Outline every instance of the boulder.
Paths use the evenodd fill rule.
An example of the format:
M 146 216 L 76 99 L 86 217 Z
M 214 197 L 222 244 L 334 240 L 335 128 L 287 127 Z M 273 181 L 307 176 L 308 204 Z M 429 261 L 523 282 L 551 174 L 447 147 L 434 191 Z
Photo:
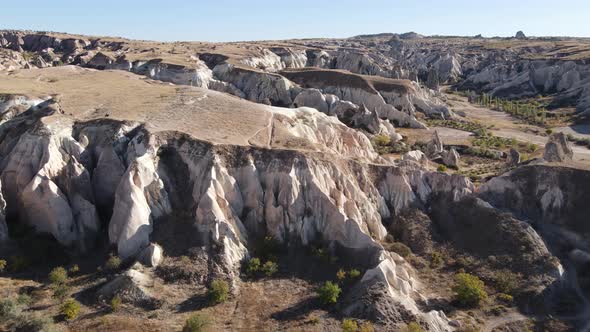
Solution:
M 571 147 L 566 138 L 565 134 L 560 132 L 551 135 L 547 144 L 546 143 L 543 159 L 549 162 L 562 162 L 569 161 L 573 159 L 573 151 Z
M 408 152 L 403 155 L 402 154 L 401 160 L 404 161 L 408 161 L 415 162 L 423 166 L 429 165 L 428 164 L 429 160 L 423 152 L 419 150 L 414 150 Z
M 440 156 L 444 151 L 444 146 L 442 141 L 437 131 L 435 131 L 430 142 L 427 144 L 426 151 L 427 158 L 434 159 Z
M 99 289 L 98 293 L 99 297 L 106 299 L 110 299 L 117 295 L 125 302 L 130 303 L 144 307 L 152 308 L 157 307 L 160 301 L 154 296 L 154 287 L 155 283 L 150 271 L 141 265 L 136 263 L 128 270 L 119 275 Z
M 138 257 L 138 261 L 144 265 L 150 267 L 156 267 L 162 262 L 163 258 L 163 250 L 161 246 L 157 244 L 152 243 L 143 250 Z
M 513 148 L 511 148 L 508 154 L 507 163 L 509 166 L 513 166 L 518 165 L 521 161 L 521 156 L 519 152 Z
M 441 154 L 443 163 L 447 166 L 457 168 L 459 167 L 459 163 L 460 157 L 459 153 L 453 148 L 452 147 L 449 151 L 445 151 Z

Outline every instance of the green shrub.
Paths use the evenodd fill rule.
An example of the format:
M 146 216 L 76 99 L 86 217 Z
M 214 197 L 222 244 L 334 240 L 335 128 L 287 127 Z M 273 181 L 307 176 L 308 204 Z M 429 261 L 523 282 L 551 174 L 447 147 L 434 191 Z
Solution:
M 356 279 L 360 277 L 361 276 L 361 272 L 359 270 L 355 269 L 351 269 L 348 273 L 349 277 L 352 279 Z
M 339 269 L 336 274 L 336 279 L 337 277 L 338 281 L 343 281 L 346 277 L 346 273 L 343 269 Z
M 507 294 L 501 293 L 497 295 L 497 298 L 498 300 L 507 304 L 511 304 L 513 301 L 513 296 Z
M 405 258 L 409 257 L 410 256 L 412 252 L 410 248 L 404 244 L 400 242 L 394 242 L 389 246 L 390 250 L 396 253 Z
M 53 286 L 53 293 L 52 297 L 55 299 L 62 301 L 69 297 L 70 292 L 71 288 L 65 284 L 59 284 Z
M 318 295 L 320 299 L 323 304 L 334 304 L 338 301 L 341 291 L 340 287 L 336 284 L 328 280 L 325 284 L 318 289 Z
M 436 268 L 440 267 L 443 265 L 444 261 L 443 255 L 439 252 L 437 251 L 433 251 L 430 255 L 430 259 L 431 267 Z
M 67 299 L 63 304 L 60 311 L 65 317 L 66 320 L 72 320 L 78 317 L 80 310 L 80 305 L 76 300 L 72 299 Z
M 262 267 L 262 271 L 266 277 L 272 277 L 278 270 L 278 266 L 275 262 L 271 261 L 267 261 Z
M 342 322 L 341 327 L 343 332 L 357 332 L 358 330 L 358 325 L 354 320 L 348 319 L 344 319 Z
M 200 313 L 195 313 L 190 316 L 186 321 L 184 326 L 183 327 L 182 332 L 199 332 L 204 331 L 205 328 L 211 324 L 211 321 L 208 316 L 205 315 Z
M 552 129 L 548 129 L 545 131 L 547 135 L 551 135 L 553 132 L 553 130 Z
M 105 264 L 105 269 L 113 271 L 119 269 L 119 268 L 121 264 L 121 259 L 117 256 L 111 255 L 107 260 Z
M 308 321 L 309 324 L 315 325 L 319 324 L 320 320 L 320 318 L 318 316 L 314 315 L 310 317 Z
M 27 306 L 27 307 L 31 305 L 33 302 L 33 300 L 30 295 L 26 294 L 19 294 L 16 300 L 19 305 Z
M 0 322 L 13 320 L 17 318 L 21 313 L 23 309 L 21 305 L 19 305 L 15 299 L 9 298 L 5 298 L 0 301 Z
M 111 300 L 110 302 L 110 306 L 112 311 L 115 312 L 119 310 L 122 304 L 122 300 L 119 295 L 115 295 Z
M 376 330 L 371 322 L 365 322 L 360 325 L 359 332 L 373 332 Z
M 0 273 L 4 272 L 4 271 L 6 268 L 7 264 L 6 260 L 2 259 L 0 259 Z
M 439 165 L 437 168 L 437 171 L 440 172 L 447 172 L 448 169 L 447 166 L 443 165 Z
M 255 257 L 256 258 L 252 258 L 247 262 L 246 269 L 246 274 L 251 277 L 253 277 L 259 272 L 261 267 L 261 263 L 260 259 Z
M 75 264 L 69 268 L 69 273 L 74 274 L 78 273 L 80 270 L 79 266 L 76 264 Z
M 498 291 L 502 293 L 509 294 L 513 293 L 518 286 L 518 275 L 508 270 L 503 270 L 495 273 L 494 279 L 495 283 L 495 287 Z
M 64 284 L 66 283 L 68 278 L 67 271 L 62 267 L 57 267 L 52 270 L 49 274 L 49 279 L 52 285 L 59 285 Z
M 386 146 L 390 144 L 391 142 L 391 138 L 387 135 L 381 135 L 383 134 L 374 136 L 373 141 L 375 145 L 380 146 Z
M 182 265 L 187 266 L 191 264 L 191 260 L 188 256 L 182 255 L 184 256 L 180 256 L 179 260 Z
M 453 288 L 457 299 L 461 305 L 468 306 L 477 306 L 483 300 L 487 298 L 487 294 L 484 289 L 484 283 L 476 276 L 466 273 L 459 273 L 455 276 L 456 284 Z
M 229 286 L 227 282 L 223 280 L 213 280 L 208 290 L 208 297 L 211 304 L 218 304 L 224 302 L 228 299 L 229 291 Z
M 410 322 L 412 323 L 407 324 L 406 329 L 407 332 L 424 332 L 424 330 L 419 324 L 415 322 Z

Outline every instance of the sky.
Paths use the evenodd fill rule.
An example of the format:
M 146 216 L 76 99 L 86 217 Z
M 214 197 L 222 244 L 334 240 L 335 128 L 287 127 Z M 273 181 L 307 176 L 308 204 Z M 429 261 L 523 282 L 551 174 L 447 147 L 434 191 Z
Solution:
M 310 0 L 217 0 L 213 1 L 181 0 L 103 0 L 95 2 L 55 0 L 48 1 L 28 0 L 24 1 L 0 0 L 0 29 L 20 29 L 74 33 L 97 36 L 117 36 L 130 38 L 166 41 L 233 41 L 323 37 L 349 37 L 361 34 L 414 31 L 426 35 L 454 35 L 513 36 L 519 29 L 532 36 L 567 36 L 590 37 L 590 0 L 496 0 L 492 1 L 466 0 L 403 0 L 342 0 L 336 1 Z

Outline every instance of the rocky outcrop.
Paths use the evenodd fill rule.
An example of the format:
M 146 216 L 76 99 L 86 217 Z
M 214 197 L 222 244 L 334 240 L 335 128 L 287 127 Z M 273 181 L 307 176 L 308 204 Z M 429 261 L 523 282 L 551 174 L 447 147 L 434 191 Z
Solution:
M 559 133 L 555 133 L 550 136 L 547 145 L 546 143 L 543 159 L 549 162 L 560 162 L 571 161 L 573 158 L 573 151 L 564 133 L 560 132 Z
M 116 277 L 98 290 L 98 296 L 106 300 L 109 300 L 117 296 L 127 303 L 131 303 L 149 309 L 154 309 L 159 306 L 162 300 L 158 298 L 155 288 L 155 280 L 152 272 L 139 264 L 135 264 L 130 268 Z
M 428 143 L 426 149 L 426 154 L 429 159 L 434 159 L 441 156 L 441 155 L 444 151 L 444 146 L 442 141 L 437 131 L 434 131 L 433 135 L 431 139 Z
M 527 39 L 527 38 L 523 31 L 518 31 L 515 36 L 516 39 Z
M 5 203 L 3 196 L 2 198 L 2 193 L 1 182 L 0 185 L 0 244 L 1 244 L 7 241 L 9 237 L 7 224 L 6 223 L 6 201 Z
M 404 154 L 401 159 L 403 161 L 410 162 L 414 162 L 419 164 L 423 166 L 427 166 L 429 161 L 427 157 L 422 151 L 418 150 L 413 150 L 415 151 L 410 151 Z
M 162 262 L 163 258 L 163 250 L 161 246 L 157 244 L 152 243 L 140 252 L 138 257 L 138 261 L 144 265 L 150 267 L 156 267 Z
M 459 167 L 460 156 L 458 152 L 457 152 L 455 148 L 451 148 L 451 149 L 447 151 L 443 151 L 441 155 L 443 164 L 450 167 L 457 168 Z
M 519 152 L 513 148 L 511 148 L 508 154 L 507 160 L 507 164 L 510 166 L 514 166 L 518 165 L 521 161 L 521 156 Z

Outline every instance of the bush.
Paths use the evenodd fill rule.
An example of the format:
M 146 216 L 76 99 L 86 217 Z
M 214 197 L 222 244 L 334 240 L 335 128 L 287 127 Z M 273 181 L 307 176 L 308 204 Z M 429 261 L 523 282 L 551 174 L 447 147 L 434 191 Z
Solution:
M 545 131 L 547 135 L 551 135 L 553 132 L 553 130 L 552 129 L 548 129 Z
M 61 314 L 63 314 L 64 315 L 66 320 L 72 320 L 78 317 L 80 310 L 80 305 L 76 300 L 72 299 L 69 299 L 65 301 L 65 302 L 61 307 Z
M 447 166 L 443 165 L 439 165 L 437 168 L 437 171 L 440 172 L 447 172 L 448 169 Z
M 184 255 L 179 258 L 181 264 L 186 266 L 191 264 L 191 259 L 187 256 Z
M 370 322 L 365 322 L 360 325 L 359 332 L 374 332 L 375 330 L 373 324 Z
M 395 242 L 390 245 L 390 250 L 396 253 L 405 258 L 409 257 L 412 253 L 410 248 L 404 244 L 400 242 Z
M 502 271 L 496 272 L 494 277 L 495 281 L 495 287 L 499 292 L 507 294 L 511 294 L 518 286 L 518 275 L 508 270 L 504 270 Z
M 208 290 L 208 297 L 211 304 L 218 304 L 226 301 L 228 297 L 229 291 L 229 286 L 227 282 L 223 280 L 213 280 Z
M 52 318 L 36 313 L 28 316 L 23 317 L 22 328 L 27 331 L 52 332 L 63 331 L 56 327 Z
M 436 251 L 433 251 L 430 256 L 430 259 L 431 267 L 436 268 L 440 267 L 443 265 L 444 261 L 443 256 L 440 252 Z
M 261 262 L 259 258 L 252 258 L 247 262 L 246 269 L 246 274 L 251 277 L 254 277 L 260 270 L 261 266 Z
M 328 304 L 335 304 L 337 301 L 341 293 L 341 291 L 340 287 L 336 284 L 330 281 L 326 281 L 325 284 L 318 289 L 318 295 L 322 303 L 327 305 Z
M 338 281 L 343 281 L 346 277 L 346 273 L 343 269 L 339 269 L 336 274 L 336 279 L 337 277 Z
M 68 278 L 67 271 L 62 267 L 57 267 L 52 270 L 49 274 L 49 278 L 50 282 L 54 285 L 59 285 L 64 284 L 66 283 Z
M 351 269 L 348 273 L 349 277 L 352 279 L 356 279 L 360 277 L 361 276 L 361 272 L 359 270 L 355 269 Z
M 344 319 L 342 322 L 341 327 L 343 332 L 357 332 L 358 330 L 358 325 L 354 320 L 348 319 Z
M 114 312 L 118 311 L 120 308 L 122 303 L 122 299 L 117 295 L 115 295 L 111 300 L 110 302 L 111 310 Z
M 0 259 L 0 273 L 4 272 L 4 271 L 6 268 L 7 264 L 6 260 L 2 259 Z
M 320 320 L 320 318 L 319 317 L 314 315 L 315 316 L 311 316 L 308 321 L 309 324 L 315 325 L 319 324 Z
M 33 302 L 33 300 L 30 295 L 26 294 L 20 294 L 17 298 L 16 300 L 19 305 L 28 306 L 26 307 L 30 306 Z
M 78 273 L 80 270 L 79 266 L 76 264 L 73 265 L 73 266 L 69 268 L 69 273 L 74 274 Z
M 205 328 L 210 325 L 210 321 L 209 317 L 203 314 L 198 313 L 194 313 L 196 314 L 191 315 L 186 321 L 184 326 L 182 330 L 182 332 L 199 332 L 204 331 Z
M 415 322 L 410 322 L 412 323 L 407 324 L 406 329 L 407 332 L 424 332 L 424 330 L 419 324 Z
M 270 277 L 274 275 L 278 270 L 278 266 L 275 262 L 271 261 L 267 261 L 262 267 L 262 272 L 264 273 L 266 277 Z
M 53 293 L 52 297 L 55 299 L 62 301 L 66 299 L 69 295 L 70 291 L 70 287 L 64 284 L 58 284 L 60 285 L 55 285 L 53 289 Z
M 390 145 L 391 141 L 391 138 L 387 135 L 381 135 L 383 134 L 374 136 L 373 140 L 375 145 L 380 146 L 386 146 Z
M 119 269 L 119 268 L 121 264 L 121 259 L 117 256 L 111 255 L 107 260 L 105 264 L 106 269 L 113 271 Z
M 498 300 L 507 304 L 511 304 L 513 301 L 513 296 L 507 294 L 501 293 L 497 295 L 497 298 Z
M 0 300 L 0 321 L 7 321 L 16 319 L 21 313 L 23 308 L 14 299 L 8 298 Z
M 455 276 L 456 284 L 453 289 L 460 304 L 466 306 L 477 306 L 483 300 L 487 298 L 487 294 L 484 289 L 484 283 L 476 276 L 466 273 L 459 273 Z

